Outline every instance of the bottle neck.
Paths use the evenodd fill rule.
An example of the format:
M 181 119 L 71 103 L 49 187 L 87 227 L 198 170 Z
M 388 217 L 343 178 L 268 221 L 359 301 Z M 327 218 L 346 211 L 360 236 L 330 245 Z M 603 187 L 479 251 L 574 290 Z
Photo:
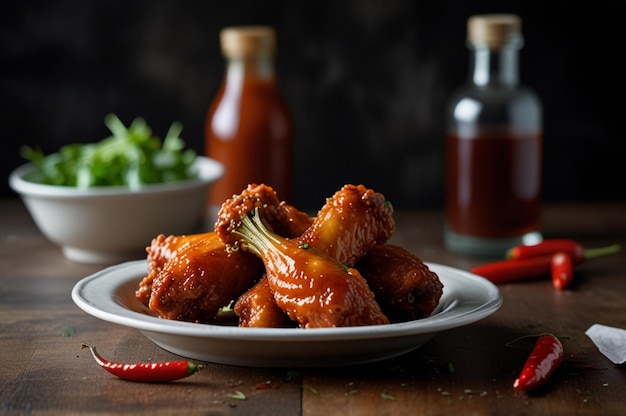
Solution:
M 226 74 L 228 79 L 237 80 L 241 80 L 245 78 L 269 81 L 275 79 L 274 61 L 272 55 L 260 55 L 258 56 L 239 58 L 228 58 L 226 66 Z
M 520 42 L 509 42 L 500 48 L 493 50 L 483 45 L 469 45 L 472 55 L 471 77 L 474 84 L 478 86 L 516 86 L 519 81 L 519 50 L 521 46 Z

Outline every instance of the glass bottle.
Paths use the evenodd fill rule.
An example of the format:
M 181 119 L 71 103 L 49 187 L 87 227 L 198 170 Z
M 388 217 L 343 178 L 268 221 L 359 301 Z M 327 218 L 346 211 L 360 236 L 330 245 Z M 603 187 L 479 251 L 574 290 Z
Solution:
M 446 196 L 444 241 L 449 250 L 457 253 L 481 257 L 503 257 L 509 248 L 518 244 L 532 244 L 540 241 L 542 152 L 542 108 L 540 100 L 532 90 L 519 82 L 519 51 L 523 44 L 520 19 L 517 15 L 499 14 L 495 15 L 476 15 L 469 18 L 467 26 L 471 64 L 469 81 L 450 98 L 446 115 Z
M 220 87 L 208 111 L 205 126 L 205 137 L 206 155 L 222 163 L 225 168 L 224 175 L 211 186 L 209 193 L 208 223 L 213 222 L 223 202 L 234 194 L 238 194 L 251 183 L 264 184 L 273 187 L 280 199 L 290 202 L 292 198 L 292 176 L 293 124 L 290 112 L 280 90 L 275 72 L 276 32 L 271 26 L 237 26 L 224 28 L 220 34 L 221 51 L 226 61 L 225 74 Z

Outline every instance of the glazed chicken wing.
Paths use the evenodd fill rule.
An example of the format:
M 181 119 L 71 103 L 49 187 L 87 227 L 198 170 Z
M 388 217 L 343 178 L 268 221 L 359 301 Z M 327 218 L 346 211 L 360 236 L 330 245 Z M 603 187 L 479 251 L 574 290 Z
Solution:
M 243 217 L 256 208 L 262 213 L 264 220 L 274 233 L 287 238 L 299 236 L 312 224 L 313 220 L 309 216 L 293 207 L 279 200 L 273 188 L 264 184 L 250 184 L 245 190 L 224 202 L 218 214 L 215 226 L 215 231 L 226 244 L 237 242 L 235 237 L 231 239 L 231 232 L 236 228 Z
M 390 319 L 401 321 L 424 318 L 430 315 L 437 306 L 443 292 L 443 285 L 436 274 L 429 269 L 420 259 L 403 248 L 391 245 L 379 245 L 372 249 L 357 263 L 357 267 L 367 281 L 382 308 Z
M 233 309 L 235 313 L 239 318 L 239 326 L 246 327 L 254 327 L 275 328 L 284 326 L 289 320 L 286 314 L 276 303 L 267 278 L 263 277 L 260 281 L 242 295 L 239 298 L 235 303 Z
M 395 223 L 393 217 L 393 208 L 383 195 L 361 185 L 345 185 L 330 198 L 320 210 L 311 225 L 297 240 L 302 244 L 307 244 L 324 253 L 343 264 L 348 266 L 353 267 L 360 258 L 372 248 L 377 245 L 385 243 L 392 235 L 395 229 Z
M 180 247 L 172 257 L 168 259 L 153 279 L 148 307 L 162 318 L 185 321 L 206 323 L 212 320 L 220 309 L 238 297 L 254 284 L 264 273 L 263 263 L 254 255 L 243 251 L 229 252 L 215 233 L 208 233 L 201 238 Z
M 147 253 L 148 273 L 140 283 L 138 289 L 135 294 L 137 299 L 146 306 L 148 306 L 152 289 L 152 284 L 155 278 L 169 259 L 175 256 L 176 252 L 182 247 L 190 244 L 201 239 L 205 238 L 209 235 L 205 233 L 203 234 L 179 235 L 173 235 L 167 236 L 160 234 L 152 240 L 151 245 L 146 248 Z

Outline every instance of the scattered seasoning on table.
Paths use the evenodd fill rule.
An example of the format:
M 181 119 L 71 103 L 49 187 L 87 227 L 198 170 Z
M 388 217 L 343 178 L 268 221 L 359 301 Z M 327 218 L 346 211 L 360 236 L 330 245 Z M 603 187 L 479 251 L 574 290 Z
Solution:
M 229 395 L 230 398 L 238 400 L 247 400 L 247 396 L 243 393 L 240 391 L 235 391 L 234 393 Z
M 265 390 L 270 389 L 272 388 L 271 381 L 268 380 L 268 381 L 263 382 L 256 385 L 256 389 L 259 390 Z
M 300 371 L 296 370 L 292 370 L 288 372 L 286 376 L 287 380 L 294 381 L 292 380 L 297 380 L 299 379 L 301 375 Z
M 448 370 L 450 373 L 454 373 L 455 371 L 454 366 L 450 361 L 448 364 Z

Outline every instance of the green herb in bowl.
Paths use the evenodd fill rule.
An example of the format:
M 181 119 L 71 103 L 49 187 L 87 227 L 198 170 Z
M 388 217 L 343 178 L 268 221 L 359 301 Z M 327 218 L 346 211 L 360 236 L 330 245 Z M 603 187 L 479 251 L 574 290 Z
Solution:
M 192 168 L 197 154 L 191 149 L 184 150 L 184 141 L 179 137 L 183 125 L 174 121 L 162 142 L 152 131 L 142 118 L 135 118 L 128 128 L 113 113 L 105 116 L 105 124 L 113 134 L 97 143 L 83 144 L 71 144 L 61 147 L 59 152 L 46 155 L 39 149 L 24 146 L 21 153 L 24 158 L 35 164 L 37 168 L 26 179 L 33 182 L 51 185 L 87 188 L 109 186 L 118 186 L 136 189 L 148 184 L 172 182 L 194 178 L 198 175 Z

